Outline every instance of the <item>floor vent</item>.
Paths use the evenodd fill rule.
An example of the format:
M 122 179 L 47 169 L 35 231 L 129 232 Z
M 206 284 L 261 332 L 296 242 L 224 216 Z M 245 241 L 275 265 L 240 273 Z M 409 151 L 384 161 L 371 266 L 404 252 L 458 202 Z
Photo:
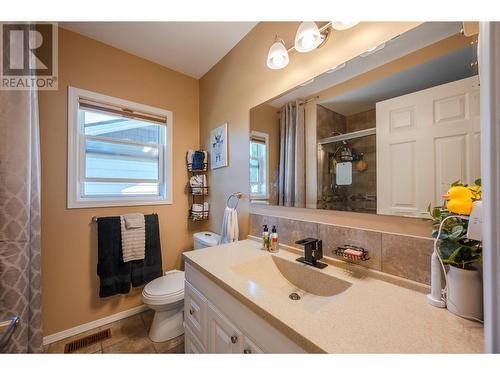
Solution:
M 94 344 L 100 341 L 107 339 L 111 337 L 111 332 L 109 328 L 108 329 L 92 334 L 86 336 L 68 343 L 65 346 L 64 353 L 66 354 L 73 353 L 80 349 Z

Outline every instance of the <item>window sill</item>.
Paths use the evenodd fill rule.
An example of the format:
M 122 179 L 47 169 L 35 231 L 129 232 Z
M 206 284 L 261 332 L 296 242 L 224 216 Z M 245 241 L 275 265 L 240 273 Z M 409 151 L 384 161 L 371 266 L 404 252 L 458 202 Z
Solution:
M 265 196 L 267 197 L 250 197 L 250 203 L 252 204 L 265 205 L 269 205 L 269 197 Z
M 128 199 L 118 200 L 90 200 L 92 199 L 79 200 L 72 202 L 68 202 L 67 207 L 68 209 L 89 208 L 114 207 L 146 206 L 155 205 L 172 205 L 174 200 L 162 199 L 154 199 L 148 198 L 146 199 L 138 199 L 132 200 Z
M 252 196 L 251 194 L 250 199 L 253 200 L 269 200 L 270 196 L 268 195 L 256 195 Z

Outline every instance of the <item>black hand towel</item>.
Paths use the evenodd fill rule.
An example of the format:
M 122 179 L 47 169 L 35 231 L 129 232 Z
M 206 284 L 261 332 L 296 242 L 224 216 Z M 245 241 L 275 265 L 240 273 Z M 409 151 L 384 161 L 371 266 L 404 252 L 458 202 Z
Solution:
M 108 217 L 98 218 L 97 222 L 98 236 L 98 256 L 97 273 L 100 279 L 100 284 L 99 295 L 101 298 L 111 296 L 117 294 L 125 294 L 129 292 L 130 286 L 131 264 L 123 262 L 121 242 L 121 234 L 120 217 Z
M 162 259 L 158 216 L 156 213 L 151 215 L 145 215 L 145 256 L 144 260 L 131 261 L 131 278 L 132 286 L 135 287 L 145 284 L 156 278 L 163 276 L 162 265 Z

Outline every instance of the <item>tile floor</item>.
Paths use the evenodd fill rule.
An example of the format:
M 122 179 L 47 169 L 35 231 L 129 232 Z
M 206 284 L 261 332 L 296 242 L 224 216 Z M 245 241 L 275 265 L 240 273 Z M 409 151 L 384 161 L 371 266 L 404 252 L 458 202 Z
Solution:
M 64 351 L 65 344 L 81 337 L 109 328 L 111 329 L 111 338 L 104 340 L 75 352 L 75 354 L 80 353 L 91 353 L 95 354 L 106 353 L 141 353 L 145 354 L 150 353 L 184 353 L 184 336 L 180 336 L 166 342 L 160 343 L 156 343 L 151 341 L 148 336 L 148 331 L 153 318 L 153 311 L 151 310 L 103 326 L 65 339 L 48 345 L 44 349 L 45 353 L 62 354 Z

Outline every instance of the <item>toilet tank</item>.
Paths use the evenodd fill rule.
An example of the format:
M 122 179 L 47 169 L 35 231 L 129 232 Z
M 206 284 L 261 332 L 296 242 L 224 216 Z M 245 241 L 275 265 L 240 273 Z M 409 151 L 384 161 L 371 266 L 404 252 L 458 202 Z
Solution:
M 202 232 L 198 232 L 193 235 L 194 245 L 194 249 L 198 249 L 208 247 L 215 246 L 218 244 L 220 237 L 221 236 L 217 234 L 212 232 L 206 231 Z

